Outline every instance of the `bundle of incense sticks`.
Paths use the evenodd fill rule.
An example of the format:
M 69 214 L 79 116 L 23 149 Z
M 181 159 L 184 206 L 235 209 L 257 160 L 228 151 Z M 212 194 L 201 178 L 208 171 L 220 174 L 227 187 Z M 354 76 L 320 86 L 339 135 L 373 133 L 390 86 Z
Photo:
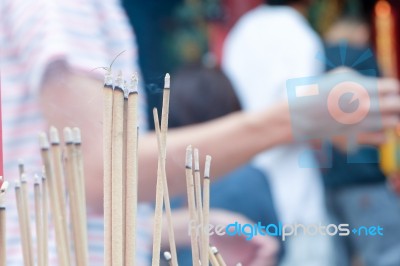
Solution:
M 105 261 L 105 265 L 110 266 L 135 265 L 136 239 L 137 186 L 138 182 L 138 96 L 137 87 L 138 81 L 136 73 L 133 75 L 129 84 L 122 79 L 122 72 L 119 72 L 114 82 L 111 71 L 108 71 L 105 77 L 104 91 L 103 120 L 103 134 L 104 174 L 103 178 L 104 186 L 104 215 L 105 245 L 104 249 Z
M 35 245 L 32 241 L 32 235 L 28 180 L 23 162 L 19 163 L 20 180 L 15 182 L 15 192 L 21 237 L 22 252 L 24 264 L 28 266 L 34 265 L 43 266 L 49 265 L 48 247 L 49 213 L 55 230 L 57 252 L 59 265 L 65 266 L 76 265 L 82 266 L 89 265 L 88 258 L 88 247 L 86 217 L 86 207 L 82 152 L 81 147 L 81 136 L 79 128 L 64 128 L 65 148 L 61 146 L 59 134 L 56 128 L 50 127 L 50 143 L 46 133 L 40 133 L 39 140 L 43 165 L 43 176 L 35 175 L 33 187 L 36 239 Z M 34 248 L 36 243 L 36 254 L 34 254 Z M 63 154 L 63 148 L 67 151 Z M 50 213 L 48 208 L 50 203 Z

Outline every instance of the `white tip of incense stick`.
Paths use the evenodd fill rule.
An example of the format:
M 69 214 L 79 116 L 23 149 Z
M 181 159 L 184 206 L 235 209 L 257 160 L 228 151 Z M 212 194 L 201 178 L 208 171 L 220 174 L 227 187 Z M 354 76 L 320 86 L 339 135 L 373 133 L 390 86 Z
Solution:
M 166 251 L 163 253 L 163 254 L 166 261 L 171 261 L 172 257 L 170 252 Z
M 194 149 L 194 155 L 195 171 L 199 171 L 200 170 L 199 161 L 199 151 L 196 147 L 196 149 Z
M 205 163 L 204 176 L 205 178 L 209 178 L 210 176 L 210 171 L 211 161 L 212 157 L 208 155 L 207 154 Z
M 7 191 L 9 185 L 8 181 L 4 181 L 0 189 L 0 192 L 3 193 Z
M 18 188 L 20 188 L 20 182 L 19 181 L 15 181 L 14 183 L 14 187 L 17 189 Z
M 70 144 L 73 143 L 73 136 L 72 129 L 68 127 L 65 127 L 63 131 L 64 133 L 64 141 L 66 144 Z
M 137 92 L 138 82 L 138 75 L 137 73 L 133 73 L 132 78 L 131 76 L 131 81 L 129 85 L 129 93 L 133 93 Z
M 59 134 L 57 128 L 56 128 L 53 126 L 51 126 L 49 131 L 50 143 L 53 144 L 59 144 L 60 142 Z
M 73 130 L 73 142 L 76 144 L 81 144 L 82 141 L 81 137 L 81 133 L 80 129 L 81 128 L 75 127 L 71 130 Z
M 41 180 L 41 177 L 37 174 L 35 174 L 34 177 L 34 182 L 35 186 L 36 184 L 40 184 Z
M 123 89 L 123 83 L 122 72 L 120 69 L 115 80 L 115 88 Z
M 24 173 L 23 173 L 20 178 L 21 184 L 23 182 L 27 182 L 27 175 Z
M 165 76 L 164 83 L 164 88 L 170 88 L 170 76 L 168 72 Z
M 49 148 L 49 144 L 47 134 L 45 132 L 41 132 L 40 134 L 39 132 L 39 144 L 41 149 L 47 149 Z
M 187 145 L 186 152 L 186 168 L 188 169 L 192 169 L 193 162 L 191 161 L 193 160 L 192 155 L 192 147 L 190 144 L 188 147 Z
M 218 249 L 214 246 L 213 247 L 212 245 L 211 250 L 213 254 L 217 254 L 218 253 Z
M 127 83 L 124 79 L 123 83 L 123 87 L 122 89 L 124 93 L 124 98 L 127 99 L 128 99 L 130 92 L 129 88 L 128 87 Z
M 242 266 L 242 263 L 237 263 L 236 266 Z
M 19 166 L 23 166 L 24 165 L 24 161 L 22 159 L 18 159 L 18 164 Z
M 105 75 L 104 82 L 105 85 L 107 86 L 111 86 L 113 85 L 113 81 L 111 69 L 108 69 Z

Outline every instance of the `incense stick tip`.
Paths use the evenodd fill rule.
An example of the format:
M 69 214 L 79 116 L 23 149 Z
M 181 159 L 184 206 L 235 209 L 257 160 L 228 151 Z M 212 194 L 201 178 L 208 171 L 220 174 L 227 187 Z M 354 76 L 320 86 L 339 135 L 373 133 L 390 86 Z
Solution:
M 27 182 L 27 175 L 24 173 L 22 173 L 20 177 L 20 182 L 22 183 Z
M 18 181 L 14 181 L 14 185 L 15 189 L 19 189 L 21 185 L 19 181 L 17 180 Z
M 170 87 L 170 75 L 168 72 L 165 76 L 164 83 L 164 88 L 169 89 Z
M 41 178 L 38 174 L 35 174 L 34 177 L 34 182 L 35 186 L 36 184 L 40 184 Z
M 199 151 L 196 147 L 194 150 L 194 159 L 195 167 L 195 171 L 199 171 L 200 170 L 199 161 Z
M 136 72 L 132 74 L 131 81 L 129 87 L 129 93 L 137 93 L 138 81 L 138 73 Z
M 40 134 L 39 132 L 39 144 L 41 149 L 47 149 L 49 148 L 49 144 L 47 134 L 45 132 L 41 132 Z
M 56 145 L 60 143 L 59 133 L 58 132 L 57 128 L 56 128 L 53 126 L 51 126 L 49 132 L 50 142 L 51 144 L 55 144 Z
M 205 165 L 204 176 L 205 178 L 209 178 L 210 177 L 210 173 L 211 161 L 212 157 L 208 155 L 206 157 Z
M 112 87 L 113 83 L 113 79 L 112 75 L 111 68 L 108 68 L 108 69 L 105 75 L 104 82 L 105 87 Z
M 66 127 L 63 129 L 64 137 L 64 142 L 67 144 L 72 144 L 73 142 L 73 136 L 72 129 L 70 127 Z
M 79 127 L 75 127 L 72 129 L 73 133 L 73 141 L 74 143 L 79 145 L 80 144 L 82 143 L 81 132 L 80 128 Z
M 171 261 L 172 257 L 170 252 L 166 251 L 163 253 L 165 259 L 167 262 Z
M 214 246 L 210 247 L 210 248 L 213 254 L 218 254 L 219 251 L 218 250 L 215 246 Z
M 115 88 L 122 89 L 120 90 L 124 91 L 123 87 L 124 83 L 123 85 L 124 82 L 122 76 L 122 72 L 123 71 L 119 70 L 117 76 L 115 80 Z
M 186 152 L 186 161 L 185 159 L 186 164 L 186 168 L 188 169 L 192 169 L 193 163 L 192 151 L 192 147 L 190 144 L 188 147 L 187 145 Z

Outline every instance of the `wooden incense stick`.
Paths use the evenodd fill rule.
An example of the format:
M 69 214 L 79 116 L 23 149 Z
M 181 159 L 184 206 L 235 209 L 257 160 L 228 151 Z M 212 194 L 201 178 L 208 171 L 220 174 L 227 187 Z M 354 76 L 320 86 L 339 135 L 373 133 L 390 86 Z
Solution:
M 43 163 L 45 167 L 47 186 L 50 198 L 50 203 L 53 222 L 55 230 L 57 254 L 58 254 L 59 265 L 63 266 L 67 266 L 71 265 L 67 253 L 69 253 L 69 248 L 66 244 L 66 241 L 64 237 L 63 220 L 60 210 L 58 199 L 56 179 L 55 181 L 54 176 L 54 172 L 49 148 L 49 144 L 47 136 L 44 132 L 39 135 L 39 142 L 41 149 L 41 154 Z
M 34 265 L 34 258 L 32 242 L 32 237 L 31 224 L 30 215 L 29 196 L 27 180 L 26 174 L 23 171 L 22 174 L 20 178 L 20 187 L 21 199 L 22 217 L 23 221 L 22 226 L 25 228 L 21 231 L 25 234 L 24 240 L 25 239 L 27 247 L 27 258 L 29 262 L 30 265 Z
M 152 261 L 152 266 L 160 266 L 160 256 L 161 246 L 162 230 L 163 208 L 163 199 L 164 191 L 162 174 L 161 167 L 161 154 L 159 151 L 158 158 L 157 180 L 156 187 L 155 212 L 154 211 L 153 237 Z M 156 109 L 153 109 L 153 113 L 155 124 L 159 125 L 158 115 Z M 160 137 L 157 137 L 158 142 Z
M 210 172 L 211 156 L 207 155 L 206 157 L 204 173 L 203 190 L 203 229 L 208 228 L 209 224 L 209 220 L 210 188 Z M 201 261 L 202 265 L 208 265 L 209 257 L 208 258 L 209 238 L 209 234 L 208 230 L 202 230 L 203 236 Z
M 37 257 L 37 265 L 39 266 L 43 266 L 44 264 L 43 259 L 44 255 L 43 246 L 44 248 L 43 241 L 44 241 L 43 236 L 43 215 L 42 211 L 43 203 L 42 205 L 41 184 L 41 180 L 39 176 L 35 174 L 34 187 L 34 192 L 35 214 L 36 235 L 36 239 L 37 247 L 36 245 Z
M 189 221 L 191 231 L 190 232 L 191 243 L 192 255 L 192 262 L 194 266 L 199 265 L 199 248 L 197 239 L 197 235 L 202 233 L 204 231 L 204 227 L 200 227 L 201 229 L 199 233 L 197 223 L 197 219 L 195 201 L 194 183 L 193 176 L 192 167 L 193 163 L 192 148 L 190 145 L 186 149 L 186 159 L 185 168 L 187 191 L 188 204 L 190 219 L 190 223 Z M 192 226 L 193 222 L 196 226 Z
M 74 145 L 73 152 L 72 169 L 74 177 L 74 187 L 78 193 L 77 198 L 78 202 L 79 220 L 79 231 L 82 249 L 81 251 L 82 255 L 79 265 L 88 265 L 88 261 L 89 257 L 88 252 L 88 244 L 87 221 L 86 194 L 85 187 L 85 182 L 84 167 L 83 158 L 82 143 L 81 132 L 79 128 L 75 127 L 73 130 L 73 141 Z
M 112 233 L 111 231 L 112 227 L 111 221 L 112 213 L 112 169 L 111 165 L 112 159 L 112 140 L 113 96 L 113 84 L 112 75 L 110 70 L 108 70 L 105 76 L 104 86 L 103 93 L 103 177 L 104 203 L 103 201 L 104 209 L 104 266 L 112 266 L 112 256 L 111 251 Z
M 6 205 L 5 207 L 6 194 L 8 186 L 8 182 L 6 181 L 1 180 L 0 197 L 0 265 L 6 265 L 6 260 L 7 256 L 6 247 L 7 247 L 6 242 Z M 0 178 L 3 179 L 1 176 Z
M 122 266 L 124 262 L 124 246 L 123 239 L 124 219 L 123 212 L 124 214 L 123 205 L 123 175 L 124 171 L 123 166 L 123 143 L 124 101 L 124 86 L 122 78 L 122 72 L 119 72 L 115 84 L 115 88 L 113 92 L 112 131 L 112 150 L 111 148 L 112 155 L 111 162 L 112 184 L 112 192 L 111 199 L 112 213 L 111 222 L 112 226 L 111 230 L 112 234 L 112 245 L 111 249 L 112 255 L 112 266 Z
M 66 164 L 65 171 L 66 175 L 67 187 L 69 198 L 70 213 L 72 225 L 72 237 L 73 237 L 76 265 L 88 265 L 87 248 L 87 244 L 85 244 L 84 235 L 84 230 L 83 217 L 82 219 L 83 212 L 80 206 L 82 204 L 81 200 L 79 175 L 78 166 L 76 162 L 76 148 L 74 145 L 74 139 L 73 134 L 71 128 L 67 127 L 64 130 L 64 140 L 66 147 Z
M 212 266 L 220 266 L 220 265 L 217 259 L 216 255 L 218 252 L 216 248 L 214 247 L 209 247 L 209 255 L 210 261 Z
M 137 205 L 138 199 L 137 197 L 138 187 L 138 116 L 137 112 L 138 108 L 138 95 L 137 88 L 138 82 L 137 75 L 134 73 L 128 88 L 128 102 L 126 118 L 127 123 L 126 128 L 126 143 L 127 141 L 126 150 L 126 182 L 125 186 L 126 190 L 125 217 L 125 266 L 131 266 L 135 265 L 136 251 L 136 235 L 137 213 Z
M 162 132 L 160 132 L 160 128 L 157 109 L 153 108 L 153 115 L 155 123 L 155 129 L 157 137 L 158 149 L 159 155 L 162 157 L 159 159 L 160 165 L 160 169 L 163 182 L 164 204 L 166 212 L 168 232 L 169 242 L 172 257 L 171 262 L 172 265 L 175 266 L 177 265 L 177 257 L 176 246 L 175 242 L 172 218 L 168 188 L 165 165 L 166 163 L 166 150 L 165 143 L 162 142 Z
M 172 258 L 171 263 L 174 266 L 178 266 L 177 257 L 177 253 L 174 233 L 170 202 L 166 170 L 167 146 L 167 140 L 168 124 L 169 112 L 170 90 L 170 75 L 167 73 L 165 76 L 164 84 L 163 97 L 163 101 L 161 119 L 160 139 L 159 146 L 159 154 L 161 151 L 161 167 L 163 183 L 164 197 L 164 203 L 166 214 L 167 220 L 168 234 L 171 254 Z M 158 119 L 158 115 L 156 112 L 157 117 Z M 159 125 L 158 121 L 156 124 Z
M 23 256 L 24 265 L 27 266 L 33 266 L 33 265 L 29 257 L 29 251 L 28 242 L 26 238 L 27 235 L 25 230 L 26 230 L 23 210 L 24 212 L 23 206 L 23 202 L 21 190 L 20 183 L 21 182 L 17 181 L 15 183 L 15 190 L 16 202 L 18 214 L 19 225 L 20 229 L 21 241 Z
M 203 224 L 203 214 L 202 199 L 201 192 L 202 194 L 201 181 L 200 169 L 199 156 L 199 151 L 198 149 L 194 149 L 194 162 L 195 168 L 194 166 L 195 186 L 195 197 L 197 216 L 197 226 L 198 228 L 202 228 Z M 202 243 L 202 234 L 197 234 L 198 239 L 197 243 Z M 199 250 L 201 255 L 201 251 L 202 245 L 199 245 Z
M 213 247 L 212 248 L 213 253 L 214 253 L 219 265 L 222 266 L 226 266 L 226 264 L 221 254 L 215 246 Z
M 167 261 L 168 265 L 172 266 L 172 257 L 170 252 L 166 251 L 162 254 L 164 255 L 164 259 Z
M 60 140 L 58 130 L 52 126 L 49 133 L 50 140 L 51 146 L 51 153 L 53 169 L 55 184 L 56 193 L 57 197 L 57 202 L 59 210 L 60 220 L 59 220 L 61 224 L 64 244 L 65 249 L 66 247 L 66 252 L 65 256 L 68 263 L 71 261 L 69 249 L 70 245 L 69 236 L 69 232 L 67 224 L 67 208 L 65 196 L 65 192 L 64 177 L 62 159 L 62 153 L 60 145 Z
M 43 226 L 42 230 L 43 240 L 43 249 L 42 247 L 43 253 L 43 265 L 46 266 L 48 265 L 48 184 L 47 184 L 45 171 L 43 168 L 42 183 L 42 187 L 41 185 L 42 191 L 42 222 Z

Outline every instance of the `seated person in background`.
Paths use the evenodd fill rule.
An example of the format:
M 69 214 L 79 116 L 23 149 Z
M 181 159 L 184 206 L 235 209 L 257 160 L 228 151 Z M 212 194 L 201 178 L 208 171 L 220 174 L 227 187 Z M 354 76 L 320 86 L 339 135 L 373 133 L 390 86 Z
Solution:
M 240 111 L 241 107 L 231 84 L 228 79 L 220 69 L 212 68 L 207 68 L 200 66 L 190 66 L 182 69 L 173 75 L 171 94 L 171 98 L 169 124 L 171 128 L 191 125 L 204 122 L 224 116 L 233 112 Z M 210 193 L 211 197 L 210 207 L 228 210 L 242 215 L 251 220 L 253 225 L 259 222 L 264 226 L 268 224 L 278 224 L 278 220 L 276 214 L 268 182 L 264 174 L 252 165 L 248 164 L 234 170 L 220 179 L 212 184 Z M 190 250 L 184 253 L 180 252 L 180 264 L 185 265 L 189 265 L 191 261 Z M 185 199 L 179 203 L 186 205 L 186 197 Z M 233 223 L 237 220 L 233 220 L 229 223 Z

